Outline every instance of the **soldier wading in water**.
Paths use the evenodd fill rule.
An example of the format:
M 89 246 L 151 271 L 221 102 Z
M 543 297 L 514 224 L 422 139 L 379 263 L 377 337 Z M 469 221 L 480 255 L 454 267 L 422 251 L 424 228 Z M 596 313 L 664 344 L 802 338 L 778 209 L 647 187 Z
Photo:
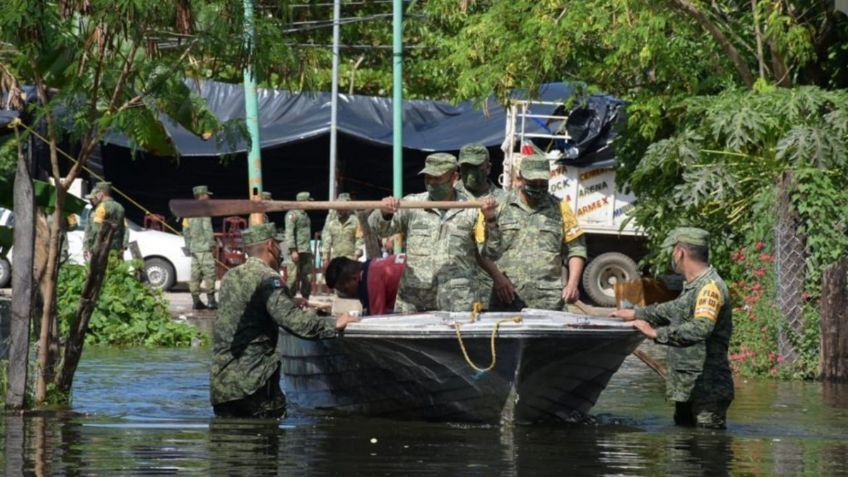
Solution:
M 280 360 L 275 351 L 279 326 L 302 338 L 311 339 L 336 338 L 348 323 L 360 320 L 347 314 L 335 318 L 318 316 L 312 311 L 301 309 L 295 302 L 292 294 L 284 285 L 278 271 L 281 255 L 281 251 L 275 239 L 276 231 L 273 224 L 266 223 L 247 228 L 242 234 L 248 259 L 245 263 L 228 271 L 222 280 L 220 288 L 220 305 L 213 331 L 213 361 L 210 373 L 211 402 L 216 416 L 234 417 L 280 418 L 286 414 L 286 399 L 280 387 Z
M 709 234 L 705 230 L 691 227 L 679 227 L 671 232 L 663 244 L 663 248 L 670 248 L 673 271 L 683 274 L 686 281 L 681 295 L 674 300 L 632 310 L 617 310 L 610 314 L 633 322 L 634 327 L 659 344 L 668 346 L 668 359 L 667 396 L 676 406 L 674 420 L 677 425 L 724 429 L 727 409 L 734 397 L 734 387 L 728 359 L 728 347 L 732 332 L 731 302 L 727 286 L 708 261 L 709 251 Z

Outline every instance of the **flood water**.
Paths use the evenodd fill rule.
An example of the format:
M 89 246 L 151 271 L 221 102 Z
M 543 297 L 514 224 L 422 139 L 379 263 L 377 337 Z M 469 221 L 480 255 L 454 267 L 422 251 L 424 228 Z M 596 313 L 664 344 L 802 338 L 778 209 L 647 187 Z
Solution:
M 564 426 L 504 427 L 391 421 L 356 417 L 328 417 L 291 410 L 292 416 L 281 422 L 214 419 L 208 401 L 208 350 L 104 350 L 88 348 L 76 376 L 72 416 L 26 417 L 7 416 L 2 419 L 5 475 L 164 475 L 176 474 L 249 475 L 456 475 L 466 476 L 521 475 L 675 475 L 804 475 L 815 476 L 848 475 L 848 388 L 814 383 L 738 382 L 736 400 L 730 410 L 728 430 L 718 432 L 677 428 L 671 424 L 672 406 L 663 401 L 663 382 L 639 361 L 629 357 L 594 409 L 595 424 Z

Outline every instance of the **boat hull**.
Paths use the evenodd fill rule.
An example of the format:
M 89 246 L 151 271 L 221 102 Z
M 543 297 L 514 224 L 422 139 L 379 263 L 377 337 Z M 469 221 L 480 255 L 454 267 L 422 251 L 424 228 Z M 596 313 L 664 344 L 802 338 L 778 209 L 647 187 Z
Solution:
M 608 329 L 597 327 L 547 329 L 526 323 L 519 326 L 500 325 L 495 342 L 496 365 L 488 372 L 474 370 L 464 357 L 451 322 L 456 316 L 433 317 L 436 323 L 431 326 L 388 327 L 348 332 L 346 338 L 335 340 L 309 341 L 284 333 L 280 340 L 283 386 L 290 404 L 311 409 L 331 409 L 338 412 L 401 419 L 495 423 L 506 421 L 525 423 L 548 421 L 570 421 L 587 415 L 614 372 L 643 339 L 629 327 L 616 326 Z M 492 360 L 491 334 L 499 314 L 488 314 L 487 322 L 461 328 L 468 357 L 479 367 L 487 367 Z

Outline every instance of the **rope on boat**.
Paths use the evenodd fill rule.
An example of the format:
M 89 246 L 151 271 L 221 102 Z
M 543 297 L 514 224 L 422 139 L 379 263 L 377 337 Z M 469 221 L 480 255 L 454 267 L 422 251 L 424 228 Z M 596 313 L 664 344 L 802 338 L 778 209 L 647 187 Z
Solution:
M 464 343 L 461 333 L 461 323 L 457 321 L 453 323 L 461 351 L 468 365 L 475 370 L 481 373 L 487 372 L 495 368 L 496 362 L 496 349 L 495 340 L 499 328 L 502 323 L 511 322 L 518 324 L 523 322 L 523 318 L 520 314 L 513 317 L 497 320 L 493 329 L 491 337 L 491 362 L 489 366 L 485 368 L 480 368 L 471 360 Z M 474 303 L 471 314 L 471 320 L 469 324 L 477 321 L 482 309 L 481 303 Z

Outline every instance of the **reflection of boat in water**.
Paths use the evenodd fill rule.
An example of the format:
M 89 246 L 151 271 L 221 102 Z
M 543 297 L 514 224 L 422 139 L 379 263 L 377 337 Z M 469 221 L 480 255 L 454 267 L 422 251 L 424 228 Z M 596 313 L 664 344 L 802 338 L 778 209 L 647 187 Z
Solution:
M 496 423 L 502 420 L 519 422 L 570 421 L 589 412 L 615 371 L 642 340 L 642 336 L 628 324 L 619 321 L 551 311 L 526 309 L 519 313 L 483 313 L 471 324 L 469 313 L 436 312 L 420 314 L 369 317 L 349 326 L 342 340 L 306 341 L 285 333 L 281 333 L 283 387 L 291 404 L 312 409 L 330 409 L 341 412 L 395 418 Z M 460 322 L 461 340 L 471 360 L 481 367 L 487 366 L 492 358 L 492 334 L 496 330 L 495 348 L 496 364 L 490 372 L 480 372 L 472 368 L 464 356 L 454 324 Z

